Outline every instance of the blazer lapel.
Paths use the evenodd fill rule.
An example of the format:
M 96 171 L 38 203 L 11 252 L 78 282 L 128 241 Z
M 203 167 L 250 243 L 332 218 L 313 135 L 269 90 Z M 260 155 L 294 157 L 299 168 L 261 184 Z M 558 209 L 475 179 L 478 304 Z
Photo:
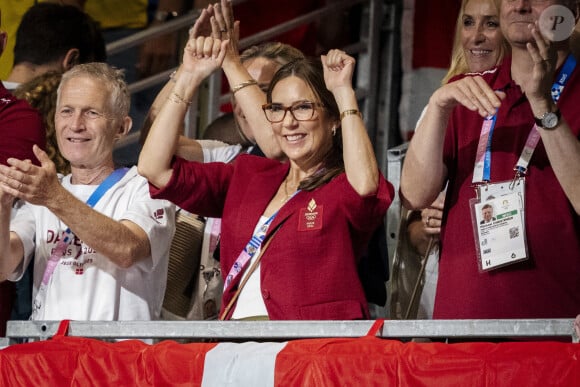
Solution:
M 242 221 L 244 222 L 250 238 L 255 227 L 268 204 L 276 193 L 280 185 L 284 179 L 289 168 L 289 164 L 285 163 L 272 169 L 250 176 L 247 183 L 249 185 L 243 205 L 247 208 L 246 215 Z

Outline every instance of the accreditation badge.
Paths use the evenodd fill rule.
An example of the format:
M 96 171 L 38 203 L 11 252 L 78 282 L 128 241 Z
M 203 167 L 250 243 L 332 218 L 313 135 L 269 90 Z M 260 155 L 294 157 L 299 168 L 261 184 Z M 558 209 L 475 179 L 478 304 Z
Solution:
M 525 218 L 524 203 L 525 181 L 523 177 L 510 181 L 478 186 L 478 199 L 472 199 L 470 203 L 478 263 L 480 271 L 487 271 L 528 259 L 525 232 Z

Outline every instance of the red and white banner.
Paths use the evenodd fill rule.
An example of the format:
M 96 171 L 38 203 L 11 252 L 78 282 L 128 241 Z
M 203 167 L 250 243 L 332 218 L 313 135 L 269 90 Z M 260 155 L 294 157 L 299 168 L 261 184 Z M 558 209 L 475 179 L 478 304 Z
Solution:
M 282 343 L 268 342 L 179 344 L 173 341 L 166 341 L 153 345 L 134 340 L 111 343 L 86 338 L 61 336 L 45 341 L 10 346 L 0 351 L 0 386 L 75 386 L 82 385 L 117 386 L 305 386 L 445 386 L 453 385 L 468 386 L 579 386 L 580 376 L 580 344 L 556 342 L 466 343 L 457 344 L 400 342 L 373 337 L 296 340 Z

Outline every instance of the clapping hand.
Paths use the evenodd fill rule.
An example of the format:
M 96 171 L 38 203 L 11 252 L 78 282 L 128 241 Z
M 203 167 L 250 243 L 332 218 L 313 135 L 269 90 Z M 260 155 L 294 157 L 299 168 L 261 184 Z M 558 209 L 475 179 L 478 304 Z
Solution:
M 55 166 L 46 153 L 34 144 L 33 152 L 42 165 L 39 166 L 33 165 L 30 160 L 22 160 L 11 158 L 7 160 L 8 166 L 4 165 L 0 165 L 0 183 L 2 187 L 3 195 L 2 202 L 3 206 L 7 202 L 6 195 L 22 199 L 33 204 L 49 206 L 50 201 L 58 201 L 58 193 L 62 188 L 57 175 Z

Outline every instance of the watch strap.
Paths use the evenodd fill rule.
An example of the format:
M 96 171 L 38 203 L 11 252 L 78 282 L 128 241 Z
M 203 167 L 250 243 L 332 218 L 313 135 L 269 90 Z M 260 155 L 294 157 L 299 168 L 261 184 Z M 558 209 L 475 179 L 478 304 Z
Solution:
M 558 121 L 561 119 L 561 113 L 559 109 L 557 107 L 556 110 L 553 112 L 547 112 L 542 115 L 543 116 L 539 118 L 534 116 L 534 119 L 537 126 L 542 128 L 546 128 L 546 126 L 544 124 L 544 120 L 549 114 L 553 114 L 557 117 Z

